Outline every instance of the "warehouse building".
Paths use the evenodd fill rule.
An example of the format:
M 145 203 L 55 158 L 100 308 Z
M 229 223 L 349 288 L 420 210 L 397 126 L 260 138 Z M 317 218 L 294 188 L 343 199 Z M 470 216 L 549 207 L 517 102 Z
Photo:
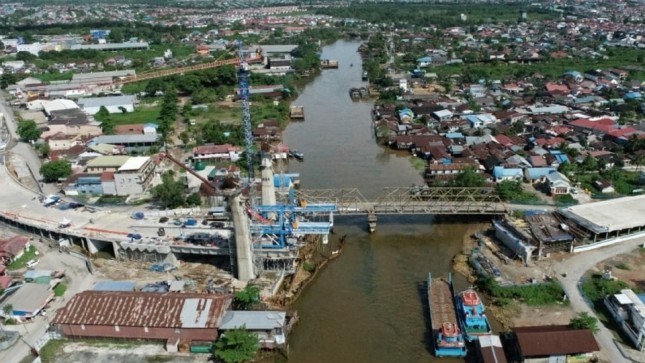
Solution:
M 165 341 L 169 350 L 176 351 L 177 345 L 196 341 L 215 341 L 218 336 L 218 329 L 224 315 L 232 301 L 232 295 L 226 294 L 160 293 L 98 291 L 84 291 L 74 296 L 57 314 L 51 325 L 66 337 L 93 337 L 159 340 Z
M 591 203 L 574 206 L 559 210 L 558 213 L 563 216 L 567 223 L 571 228 L 578 240 L 590 243 L 594 243 L 602 241 L 636 234 L 645 232 L 645 199 L 645 195 L 639 195 L 630 197 L 618 198 L 605 201 Z

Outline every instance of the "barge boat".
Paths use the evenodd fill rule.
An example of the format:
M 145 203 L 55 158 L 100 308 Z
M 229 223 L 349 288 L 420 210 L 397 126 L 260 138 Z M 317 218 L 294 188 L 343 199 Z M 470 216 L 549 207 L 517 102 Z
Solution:
M 432 340 L 434 351 L 436 357 L 465 357 L 467 353 L 466 345 L 458 324 L 457 315 L 455 310 L 454 291 L 452 285 L 451 275 L 449 274 L 448 280 L 437 278 L 433 279 L 431 273 L 428 276 L 427 288 L 430 318 L 431 322 Z
M 485 307 L 477 293 L 473 289 L 468 289 L 459 294 L 456 298 L 457 302 L 457 307 L 465 337 L 470 342 L 477 340 L 482 335 L 488 335 L 492 333 L 491 326 L 485 313 Z

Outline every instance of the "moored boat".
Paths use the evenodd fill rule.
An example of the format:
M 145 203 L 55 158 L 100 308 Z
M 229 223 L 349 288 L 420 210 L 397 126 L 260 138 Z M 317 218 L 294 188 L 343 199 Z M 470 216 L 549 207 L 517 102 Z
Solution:
M 432 279 L 431 273 L 428 276 L 428 299 L 431 324 L 432 340 L 435 356 L 440 357 L 464 357 L 467 353 L 465 342 L 459 327 L 455 307 L 451 276 L 447 280 L 439 278 Z
M 294 158 L 302 161 L 304 158 L 304 153 L 301 152 L 297 150 L 294 149 L 289 151 L 289 156 L 293 157 Z
M 491 334 L 492 332 L 490 324 L 485 313 L 485 307 L 478 294 L 472 288 L 464 291 L 457 296 L 457 301 L 458 311 L 466 339 L 469 341 L 477 340 L 479 336 L 484 335 Z

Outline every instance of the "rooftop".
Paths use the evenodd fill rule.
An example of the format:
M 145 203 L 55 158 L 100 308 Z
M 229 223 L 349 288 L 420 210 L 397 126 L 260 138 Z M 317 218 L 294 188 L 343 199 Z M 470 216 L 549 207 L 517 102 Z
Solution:
M 519 347 L 524 358 L 531 357 L 538 357 L 556 355 L 580 354 L 598 351 L 599 347 L 591 331 L 587 329 L 578 330 L 570 328 L 566 326 L 535 326 L 533 327 L 523 327 L 511 328 L 516 336 Z
M 229 330 L 244 326 L 249 330 L 271 330 L 283 327 L 285 323 L 286 313 L 279 311 L 227 311 L 223 317 L 220 325 L 220 329 Z
M 100 156 L 88 161 L 86 166 L 92 168 L 97 168 L 114 167 L 118 168 L 125 164 L 131 157 L 126 155 L 114 155 L 112 156 Z
M 125 95 L 121 96 L 101 97 L 86 98 L 82 98 L 78 100 L 78 104 L 84 108 L 88 108 L 106 106 L 104 107 L 113 106 L 121 106 L 130 104 L 135 103 L 136 97 L 131 95 Z
M 605 233 L 640 226 L 645 224 L 642 217 L 645 213 L 645 195 L 637 195 L 639 196 L 626 197 L 597 202 L 574 206 L 558 211 L 563 215 L 575 221 L 591 231 L 595 233 Z
M 94 143 L 100 143 L 118 145 L 126 143 L 153 143 L 158 141 L 158 136 L 155 132 L 154 134 L 136 134 L 114 135 L 103 135 L 99 136 L 94 139 Z
M 129 326 L 139 326 L 163 328 L 217 328 L 232 300 L 231 295 L 161 293 L 129 292 L 85 291 L 74 296 L 65 307 L 59 310 L 51 324 Z
M 93 290 L 96 291 L 135 291 L 135 281 L 123 281 L 107 280 L 103 280 L 105 281 L 100 281 L 96 283 Z
M 146 156 L 139 156 L 135 157 L 131 157 L 120 167 L 119 167 L 118 171 L 136 171 L 140 169 L 150 160 L 150 157 Z
M 45 305 L 46 301 L 49 297 L 53 296 L 53 292 L 49 290 L 49 285 L 47 284 L 26 283 L 17 291 L 4 301 L 3 307 L 12 304 L 14 312 L 21 312 L 32 313 L 38 310 Z

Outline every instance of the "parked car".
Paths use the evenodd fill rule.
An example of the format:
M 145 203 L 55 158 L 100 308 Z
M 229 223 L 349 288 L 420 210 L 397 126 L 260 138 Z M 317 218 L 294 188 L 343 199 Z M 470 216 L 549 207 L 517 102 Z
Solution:
M 27 262 L 27 266 L 28 268 L 32 268 L 36 266 L 39 262 L 39 260 L 37 259 L 33 259 Z

